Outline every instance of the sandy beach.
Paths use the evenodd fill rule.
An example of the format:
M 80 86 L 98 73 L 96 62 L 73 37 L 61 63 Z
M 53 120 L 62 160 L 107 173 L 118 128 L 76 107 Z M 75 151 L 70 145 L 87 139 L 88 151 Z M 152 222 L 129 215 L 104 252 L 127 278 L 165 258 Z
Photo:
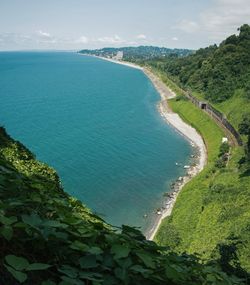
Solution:
M 189 140 L 192 146 L 198 149 L 198 158 L 195 166 L 190 166 L 187 170 L 186 176 L 180 178 L 180 180 L 176 182 L 174 186 L 174 190 L 171 192 L 166 200 L 165 206 L 157 216 L 156 221 L 154 225 L 146 234 L 146 239 L 153 240 L 158 230 L 163 219 L 171 215 L 174 205 L 178 195 L 185 184 L 189 181 L 203 169 L 206 163 L 207 157 L 207 152 L 205 144 L 200 134 L 192 127 L 186 123 L 181 119 L 179 115 L 173 112 L 168 105 L 167 100 L 175 97 L 176 95 L 173 91 L 168 88 L 159 78 L 148 69 L 143 69 L 144 73 L 146 74 L 153 84 L 161 96 L 161 100 L 158 105 L 158 109 L 161 115 L 166 121 L 166 122 L 172 126 L 181 134 L 187 139 Z
M 161 210 L 156 213 L 156 218 L 153 227 L 146 232 L 145 235 L 148 240 L 153 240 L 158 230 L 163 219 L 171 215 L 174 205 L 179 194 L 184 185 L 200 172 L 201 172 L 206 164 L 207 158 L 207 152 L 205 144 L 200 134 L 192 127 L 183 121 L 178 114 L 174 113 L 169 106 L 167 100 L 174 98 L 177 95 L 171 90 L 148 68 L 143 68 L 135 64 L 128 62 L 115 60 L 103 57 L 96 56 L 96 57 L 118 64 L 126 65 L 127 66 L 138 69 L 143 71 L 144 73 L 150 80 L 160 95 L 161 99 L 157 106 L 160 113 L 167 123 L 171 125 L 171 126 L 188 140 L 192 146 L 198 150 L 198 153 L 195 165 L 191 165 L 186 167 L 186 175 L 177 179 L 172 188 L 172 192 L 169 192 L 167 199 L 165 197 L 164 205 Z
M 135 64 L 128 62 L 124 61 L 120 61 L 109 58 L 98 56 L 86 54 L 82 54 L 78 53 L 81 55 L 94 57 L 104 60 L 118 64 L 127 66 L 133 68 L 141 70 L 143 70 L 143 68 Z

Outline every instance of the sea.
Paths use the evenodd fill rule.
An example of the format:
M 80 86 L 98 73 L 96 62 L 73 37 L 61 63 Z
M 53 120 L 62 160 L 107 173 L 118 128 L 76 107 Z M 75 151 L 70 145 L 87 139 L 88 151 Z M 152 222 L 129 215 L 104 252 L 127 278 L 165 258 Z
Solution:
M 173 128 L 166 123 L 159 113 L 157 107 L 160 97 L 153 85 L 141 70 L 72 52 L 0 52 L 0 125 L 4 126 L 12 137 L 22 142 L 34 153 L 38 159 L 53 167 L 58 173 L 65 191 L 80 200 L 95 213 L 112 225 L 119 227 L 123 224 L 138 227 L 144 232 L 150 229 L 155 221 L 157 209 L 162 206 L 164 193 L 169 192 L 171 183 L 184 174 L 183 165 L 188 164 L 193 150 L 188 141 Z

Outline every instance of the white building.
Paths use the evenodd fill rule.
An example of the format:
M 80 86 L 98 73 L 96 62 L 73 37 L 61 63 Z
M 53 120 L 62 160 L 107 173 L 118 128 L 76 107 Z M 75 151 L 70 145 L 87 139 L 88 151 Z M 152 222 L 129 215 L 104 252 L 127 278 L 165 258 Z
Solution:
M 116 55 L 112 57 L 114 60 L 122 60 L 123 56 L 123 51 L 118 51 Z

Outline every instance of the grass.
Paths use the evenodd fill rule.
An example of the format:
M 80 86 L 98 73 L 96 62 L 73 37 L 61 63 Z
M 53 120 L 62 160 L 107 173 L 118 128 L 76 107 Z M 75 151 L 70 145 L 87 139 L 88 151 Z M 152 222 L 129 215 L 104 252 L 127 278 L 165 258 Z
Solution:
M 239 89 L 235 92 L 234 96 L 229 99 L 228 100 L 221 103 L 214 104 L 215 107 L 226 115 L 228 119 L 237 130 L 238 126 L 242 119 L 242 115 L 245 113 L 249 113 L 250 111 L 250 100 L 248 100 L 244 97 L 244 93 L 243 90 Z
M 197 253 L 203 257 L 208 259 L 218 255 L 217 245 L 223 243 L 230 243 L 230 237 L 238 238 L 244 244 L 240 244 L 237 251 L 241 264 L 245 269 L 250 270 L 250 256 L 249 225 L 250 211 L 249 207 L 250 195 L 250 177 L 244 174 L 243 168 L 239 168 L 238 162 L 243 155 L 243 148 L 237 147 L 231 148 L 231 157 L 227 167 L 220 169 L 215 166 L 215 161 L 217 160 L 223 132 L 208 115 L 200 110 L 187 100 L 171 99 L 169 103 L 172 109 L 182 117 L 182 119 L 197 129 L 202 136 L 206 144 L 208 152 L 208 163 L 203 171 L 185 186 L 178 197 L 171 216 L 164 220 L 154 240 L 162 245 L 174 246 L 175 250 L 180 252 Z M 231 105 L 229 104 L 229 109 L 233 104 L 233 99 Z M 226 105 L 223 108 L 227 109 Z
M 216 103 L 208 102 L 212 105 L 218 110 L 225 114 L 227 118 L 233 126 L 238 130 L 238 126 L 242 119 L 242 115 L 245 113 L 249 113 L 250 107 L 250 100 L 245 97 L 245 95 L 244 90 L 240 89 L 237 89 L 233 95 L 232 97 L 225 101 L 218 103 Z M 192 95 L 199 99 L 200 100 L 205 100 L 205 95 L 201 93 L 197 92 L 192 92 Z

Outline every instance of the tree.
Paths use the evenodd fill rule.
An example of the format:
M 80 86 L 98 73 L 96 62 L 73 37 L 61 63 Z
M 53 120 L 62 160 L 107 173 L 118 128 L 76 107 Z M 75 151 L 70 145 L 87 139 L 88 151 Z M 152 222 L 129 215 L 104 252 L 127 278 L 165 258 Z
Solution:
M 243 115 L 242 121 L 239 125 L 239 130 L 240 134 L 247 135 L 247 141 L 246 150 L 246 154 L 249 161 L 250 159 L 250 113 Z

